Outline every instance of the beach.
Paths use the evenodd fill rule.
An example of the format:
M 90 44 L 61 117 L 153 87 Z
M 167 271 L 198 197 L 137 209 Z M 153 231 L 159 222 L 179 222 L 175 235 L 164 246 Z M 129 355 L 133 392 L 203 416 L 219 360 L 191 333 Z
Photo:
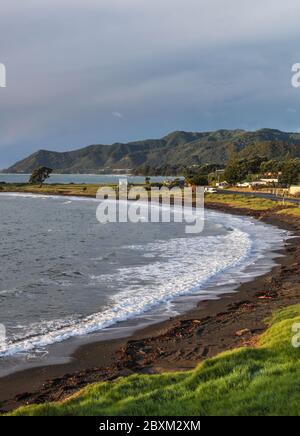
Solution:
M 238 347 L 255 345 L 256 338 L 268 327 L 264 320 L 277 308 L 299 303 L 300 287 L 298 282 L 300 249 L 299 238 L 292 237 L 286 243 L 285 248 L 278 253 L 277 265 L 268 273 L 240 286 L 234 293 L 227 293 L 215 300 L 201 301 L 198 306 L 185 313 L 158 324 L 152 325 L 138 331 L 127 338 L 98 342 L 85 345 L 75 351 L 70 362 L 60 365 L 51 365 L 40 368 L 34 368 L 10 375 L 1 379 L 1 389 L 0 398 L 2 411 L 11 410 L 23 404 L 39 403 L 64 399 L 89 383 L 114 379 L 136 373 L 156 374 L 165 371 L 177 371 L 193 369 L 200 362 L 221 352 Z M 292 232 L 295 236 L 299 236 L 300 225 L 298 219 L 290 216 L 285 216 L 272 212 L 232 208 L 224 205 L 210 203 L 209 208 L 233 214 L 253 216 L 267 224 L 271 224 Z

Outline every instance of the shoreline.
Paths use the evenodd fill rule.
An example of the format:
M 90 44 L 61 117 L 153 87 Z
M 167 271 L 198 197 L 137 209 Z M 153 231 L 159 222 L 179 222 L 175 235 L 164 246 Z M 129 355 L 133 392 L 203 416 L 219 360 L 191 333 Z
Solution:
M 8 411 L 24 404 L 58 400 L 65 398 L 89 383 L 110 380 L 135 373 L 158 373 L 164 371 L 172 371 L 192 369 L 205 358 L 214 356 L 220 352 L 244 345 L 253 345 L 256 336 L 267 328 L 263 321 L 276 308 L 298 303 L 300 299 L 300 288 L 297 282 L 299 275 L 299 267 L 295 260 L 300 258 L 299 238 L 291 238 L 286 243 L 286 247 L 278 253 L 285 256 L 277 259 L 277 265 L 268 273 L 242 285 L 233 293 L 226 293 L 217 300 L 201 301 L 197 307 L 173 318 L 147 327 L 126 338 L 93 343 L 82 346 L 76 350 L 71 361 L 65 364 L 33 368 L 9 375 L 1 379 L 0 403 L 2 411 Z M 233 214 L 252 216 L 270 224 L 292 231 L 296 236 L 300 236 L 300 222 L 295 218 L 245 210 L 210 204 L 208 208 Z M 285 291 L 286 284 L 290 285 L 289 293 Z

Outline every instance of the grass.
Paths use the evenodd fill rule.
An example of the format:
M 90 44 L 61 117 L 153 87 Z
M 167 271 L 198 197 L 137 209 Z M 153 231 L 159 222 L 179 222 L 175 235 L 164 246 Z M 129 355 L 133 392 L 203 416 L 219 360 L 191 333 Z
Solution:
M 300 415 L 300 349 L 293 348 L 291 344 L 293 323 L 300 323 L 300 305 L 286 308 L 278 312 L 268 321 L 270 327 L 260 338 L 256 348 L 243 348 L 224 353 L 199 365 L 195 370 L 181 373 L 167 373 L 160 375 L 137 375 L 115 381 L 91 385 L 69 399 L 62 402 L 23 407 L 14 412 L 14 415 L 44 416 L 65 415 L 94 415 L 141 416 L 145 415 L 162 416 L 190 415 L 197 416 L 234 415 Z
M 252 196 L 228 194 L 208 194 L 204 197 L 207 204 L 211 203 L 215 203 L 229 206 L 229 207 L 241 209 L 246 209 L 259 212 L 262 211 L 268 211 L 273 212 L 279 215 L 292 216 L 300 219 L 300 207 L 288 202 L 288 198 L 286 201 L 284 206 L 281 202 L 277 202 L 270 200 L 258 197 L 253 194 Z
M 300 218 L 300 206 L 295 206 L 297 207 L 290 207 L 286 209 L 281 210 L 277 212 L 278 214 L 283 215 L 293 216 L 297 218 Z
M 79 196 L 95 197 L 98 189 L 99 189 L 99 184 L 73 184 L 46 184 L 41 187 L 39 185 L 23 184 L 6 184 L 4 185 L 0 185 L 0 192 L 18 192 L 39 194 L 50 195 L 62 195 Z
M 276 209 L 280 206 L 282 206 L 281 204 L 274 201 L 258 197 L 254 195 L 252 196 L 241 195 L 229 194 L 206 194 L 205 199 L 206 203 L 217 203 L 226 205 L 234 208 L 247 209 L 255 211 L 264 211 Z M 286 204 L 285 208 L 287 209 L 290 207 Z

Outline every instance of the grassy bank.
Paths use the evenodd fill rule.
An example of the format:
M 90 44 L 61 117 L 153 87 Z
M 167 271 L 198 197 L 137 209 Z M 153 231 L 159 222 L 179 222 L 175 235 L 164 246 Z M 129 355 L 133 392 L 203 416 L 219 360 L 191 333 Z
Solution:
M 17 410 L 13 415 L 156 415 L 193 415 L 197 416 L 218 415 L 300 415 L 300 349 L 292 348 L 291 341 L 293 336 L 292 327 L 294 323 L 300 323 L 300 304 L 278 311 L 268 323 L 270 327 L 259 339 L 255 347 L 239 349 L 224 353 L 199 365 L 194 371 L 148 376 L 137 375 L 111 382 L 92 385 L 64 402 L 30 406 Z
M 296 217 L 300 218 L 300 207 L 287 201 L 283 204 L 282 202 L 277 202 L 259 197 L 256 197 L 254 193 L 253 196 L 228 194 L 207 194 L 205 197 L 206 204 L 215 204 L 227 206 L 231 208 L 238 209 L 246 209 L 255 212 L 273 212 L 279 215 L 287 215 Z
M 277 208 L 279 204 L 271 200 L 266 199 L 254 196 L 256 195 L 251 196 L 239 194 L 235 195 L 236 194 L 207 194 L 205 197 L 207 203 L 217 203 L 226 205 L 235 208 L 247 209 L 255 211 L 273 210 L 273 209 Z
M 296 207 L 291 207 L 284 209 L 281 210 L 276 213 L 278 214 L 289 216 L 292 216 L 298 218 L 300 218 L 300 206 Z
M 13 192 L 30 193 L 46 195 L 53 195 L 88 196 L 96 196 L 97 190 L 99 189 L 99 185 L 87 184 L 81 184 L 83 185 L 75 184 L 46 184 L 41 187 L 39 185 L 23 184 L 4 184 L 0 186 L 0 192 Z

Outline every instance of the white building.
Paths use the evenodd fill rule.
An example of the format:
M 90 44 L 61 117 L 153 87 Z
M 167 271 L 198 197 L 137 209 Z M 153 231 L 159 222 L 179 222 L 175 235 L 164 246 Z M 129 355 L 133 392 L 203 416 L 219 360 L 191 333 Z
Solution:
M 300 186 L 291 186 L 289 190 L 289 194 L 292 195 L 300 195 Z

